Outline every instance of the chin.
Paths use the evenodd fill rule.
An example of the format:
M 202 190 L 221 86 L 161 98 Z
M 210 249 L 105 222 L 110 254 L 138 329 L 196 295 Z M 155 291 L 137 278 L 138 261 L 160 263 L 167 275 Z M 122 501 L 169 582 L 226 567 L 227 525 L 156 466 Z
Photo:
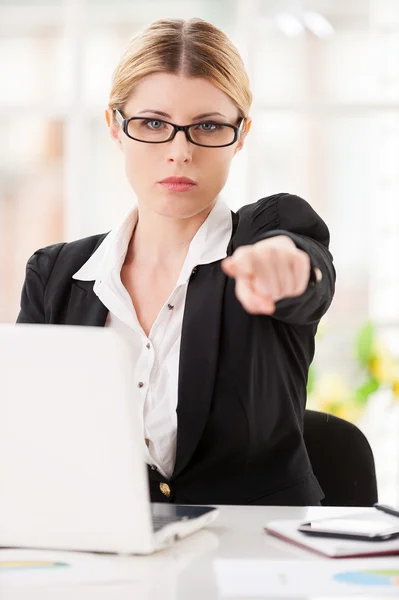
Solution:
M 187 219 L 199 214 L 208 208 L 212 202 L 202 199 L 202 201 L 189 196 L 189 193 L 169 193 L 166 197 L 159 198 L 157 202 L 152 202 L 148 205 L 155 212 L 160 215 L 166 217 L 178 219 Z

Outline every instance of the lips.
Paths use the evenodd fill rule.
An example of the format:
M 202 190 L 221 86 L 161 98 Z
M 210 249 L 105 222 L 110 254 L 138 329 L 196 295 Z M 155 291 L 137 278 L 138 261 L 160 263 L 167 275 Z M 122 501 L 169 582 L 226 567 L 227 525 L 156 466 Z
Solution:
M 185 177 L 169 177 L 157 182 L 162 186 L 168 190 L 181 192 L 184 191 L 188 191 L 192 189 L 197 185 L 195 181 L 189 178 Z

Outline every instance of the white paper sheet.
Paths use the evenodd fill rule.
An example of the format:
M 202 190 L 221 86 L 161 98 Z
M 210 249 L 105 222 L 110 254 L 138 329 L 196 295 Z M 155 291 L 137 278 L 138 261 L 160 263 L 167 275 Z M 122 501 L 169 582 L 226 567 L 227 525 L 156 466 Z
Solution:
M 280 598 L 338 597 L 356 595 L 362 598 L 375 595 L 382 596 L 399 597 L 399 558 L 371 558 L 369 559 L 347 559 L 333 560 L 329 559 L 277 561 L 260 559 L 256 560 L 218 559 L 213 562 L 219 592 L 222 598 Z
M 219 542 L 218 537 L 210 531 L 202 530 L 176 543 L 169 549 L 149 556 L 108 555 L 88 553 L 17 549 L 0 549 L 0 600 L 33 600 L 37 598 L 41 600 L 54 599 L 83 600 L 148 600 L 158 597 L 156 590 L 162 587 L 162 600 L 175 600 L 178 576 L 186 567 L 202 555 L 215 550 Z

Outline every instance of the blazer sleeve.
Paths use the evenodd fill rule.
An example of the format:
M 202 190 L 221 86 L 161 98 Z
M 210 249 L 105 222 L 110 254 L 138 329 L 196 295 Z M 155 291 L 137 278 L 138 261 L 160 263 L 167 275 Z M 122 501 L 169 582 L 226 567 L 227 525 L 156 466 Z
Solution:
M 289 194 L 280 194 L 259 201 L 253 214 L 251 233 L 252 243 L 280 235 L 285 235 L 291 238 L 298 248 L 306 252 L 310 256 L 311 267 L 308 287 L 300 297 L 282 299 L 276 303 L 276 309 L 272 317 L 288 323 L 301 325 L 316 324 L 328 309 L 334 296 L 336 276 L 332 256 L 329 251 L 330 234 L 326 224 L 305 200 L 297 196 Z M 321 271 L 322 277 L 321 281 L 317 282 L 313 272 L 316 267 Z
M 17 323 L 45 323 L 44 297 L 47 283 L 51 274 L 60 251 L 65 244 L 61 243 L 38 250 L 29 258 L 26 268 L 26 275 L 22 290 L 20 311 L 17 318 Z

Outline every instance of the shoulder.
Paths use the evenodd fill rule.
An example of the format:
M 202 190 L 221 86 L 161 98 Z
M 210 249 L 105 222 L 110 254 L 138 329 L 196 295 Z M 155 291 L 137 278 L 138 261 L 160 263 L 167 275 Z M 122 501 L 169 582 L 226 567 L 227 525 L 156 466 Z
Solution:
M 105 238 L 107 234 L 99 234 L 69 242 L 64 242 L 51 245 L 37 250 L 30 258 L 27 264 L 27 270 L 31 269 L 45 278 L 48 279 L 56 263 L 61 264 L 65 273 L 73 273 L 86 262 Z
M 248 242 L 268 231 L 281 230 L 291 231 L 316 239 L 322 243 L 328 244 L 329 238 L 329 232 L 325 223 L 307 201 L 297 195 L 286 193 L 278 193 L 261 199 L 256 202 L 241 207 L 237 212 L 238 220 L 237 235 L 241 246 L 241 238 L 248 238 Z
M 258 220 L 269 223 L 279 228 L 281 218 L 285 217 L 287 213 L 294 213 L 297 215 L 313 213 L 316 214 L 314 210 L 307 201 L 297 195 L 286 193 L 280 193 L 262 198 L 253 203 L 242 206 L 237 212 L 238 216 L 241 218 L 253 221 Z

